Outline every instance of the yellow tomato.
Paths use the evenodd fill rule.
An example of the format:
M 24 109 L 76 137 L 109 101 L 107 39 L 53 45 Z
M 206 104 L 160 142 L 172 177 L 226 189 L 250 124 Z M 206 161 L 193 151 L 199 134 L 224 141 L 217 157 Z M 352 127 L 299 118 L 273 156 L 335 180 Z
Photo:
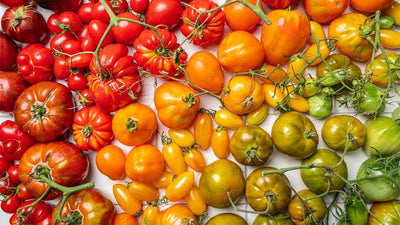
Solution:
M 283 81 L 283 80 L 287 78 L 287 73 L 280 67 L 278 67 L 270 65 L 267 65 L 263 66 L 262 70 L 264 70 L 264 74 L 263 75 L 268 77 L 269 78 L 259 77 L 259 78 L 262 82 L 268 84 L 272 84 L 275 82 L 279 83 Z
M 172 173 L 168 172 L 163 172 L 162 176 L 156 180 L 152 182 L 152 185 L 157 188 L 159 189 L 163 189 L 167 188 L 172 181 L 174 177 L 174 175 Z
M 265 102 L 269 105 L 276 109 L 277 109 L 278 105 L 280 107 L 284 107 L 285 110 L 286 104 L 284 104 L 285 97 L 282 90 L 279 87 L 272 84 L 265 84 L 263 85 L 262 86 L 264 91 L 265 97 Z
M 185 200 L 190 210 L 196 215 L 201 215 L 207 210 L 207 206 L 205 202 L 202 198 L 200 194 L 199 188 L 194 184 L 193 185 L 189 193 L 185 196 Z
M 400 32 L 394 30 L 386 29 L 381 29 L 380 32 L 380 40 L 382 44 L 385 48 L 392 49 L 399 49 L 400 47 Z
M 162 153 L 167 164 L 167 165 L 175 175 L 179 175 L 187 171 L 187 166 L 184 160 L 184 156 L 181 148 L 175 143 L 168 140 L 164 142 L 164 140 L 163 139 L 163 144 Z
M 316 57 L 318 54 L 318 49 L 319 47 L 320 56 L 324 59 L 326 59 L 329 55 L 330 54 L 332 49 L 327 41 L 320 41 L 319 44 L 316 43 L 310 46 L 304 53 L 304 57 L 307 61 L 311 61 L 314 60 L 311 64 L 312 66 L 317 65 L 322 62 L 322 60 L 319 56 L 317 59 Z
M 141 201 L 153 201 L 157 199 L 159 195 L 158 190 L 157 188 L 150 184 L 141 183 L 136 181 L 131 181 L 129 184 L 128 189 L 133 197 Z
M 156 215 L 157 217 L 158 212 L 158 208 L 157 206 L 149 205 L 144 211 L 141 217 L 141 225 L 155 225 Z
M 292 80 L 293 82 L 297 82 L 299 79 L 303 78 L 304 72 L 305 74 L 306 69 L 302 69 L 307 65 L 306 59 L 305 61 L 300 55 L 296 55 L 292 56 L 289 62 L 287 70 L 288 78 Z
M 317 40 L 325 39 L 326 37 L 325 31 L 324 31 L 322 27 L 318 22 L 314 21 L 310 21 L 311 35 L 313 35 L 309 37 L 308 42 L 310 44 L 315 44 L 313 37 Z
M 218 126 L 212 133 L 211 144 L 214 153 L 219 159 L 223 159 L 225 158 L 229 155 L 230 151 L 230 147 L 229 143 L 230 137 L 229 139 L 229 134 L 226 128 L 222 126 Z
M 195 144 L 195 140 L 194 136 L 190 130 L 186 129 L 174 130 L 176 129 L 169 129 L 168 133 L 173 142 L 174 142 L 180 146 L 183 147 L 189 147 Z
M 201 152 L 194 148 L 192 148 L 185 153 L 184 158 L 187 165 L 194 170 L 198 172 L 203 172 L 203 171 L 206 167 L 206 162 L 204 157 Z
M 259 125 L 267 118 L 268 114 L 269 108 L 268 104 L 264 103 L 256 110 L 246 115 L 246 120 L 247 124 L 252 125 Z
M 238 115 L 233 113 L 226 109 L 221 109 L 217 111 L 214 117 L 215 122 L 219 125 L 229 129 L 236 129 L 244 125 L 244 122 L 242 118 Z
M 141 211 L 141 202 L 135 198 L 134 198 L 130 192 L 127 187 L 121 184 L 114 184 L 113 187 L 113 193 L 116 200 L 118 204 L 122 209 L 124 212 L 130 215 L 134 215 L 139 212 Z
M 196 116 L 193 123 L 193 127 L 195 140 L 196 142 L 202 150 L 206 150 L 210 145 L 211 141 L 211 137 L 213 130 L 213 123 L 211 115 L 206 111 L 208 110 L 200 110 L 200 111 Z
M 400 3 L 396 1 L 394 1 L 390 6 L 383 10 L 383 14 L 392 17 L 394 20 L 395 24 L 400 24 Z
M 183 173 L 173 180 L 168 186 L 166 190 L 166 196 L 169 201 L 174 202 L 178 201 L 184 198 L 190 191 L 194 183 L 194 172 L 192 171 L 188 171 L 184 173 Z

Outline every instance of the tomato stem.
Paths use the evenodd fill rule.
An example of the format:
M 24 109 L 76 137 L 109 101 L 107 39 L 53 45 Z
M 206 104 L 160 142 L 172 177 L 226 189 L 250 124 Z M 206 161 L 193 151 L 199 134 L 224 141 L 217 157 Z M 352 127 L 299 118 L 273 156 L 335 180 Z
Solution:
M 138 126 L 138 121 L 132 118 L 128 118 L 126 123 L 126 127 L 129 133 L 133 132 L 133 131 L 137 130 Z

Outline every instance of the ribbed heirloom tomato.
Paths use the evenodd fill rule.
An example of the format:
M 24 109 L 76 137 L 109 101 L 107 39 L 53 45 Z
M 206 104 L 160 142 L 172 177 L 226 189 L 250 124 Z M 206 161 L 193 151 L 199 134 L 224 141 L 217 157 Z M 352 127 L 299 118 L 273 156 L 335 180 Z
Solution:
M 177 204 L 170 207 L 166 210 L 164 212 L 160 212 L 159 215 L 160 215 L 158 221 L 157 219 L 155 225 L 173 225 L 186 224 L 199 225 L 195 216 L 190 210 L 190 209 L 185 206 L 181 204 Z

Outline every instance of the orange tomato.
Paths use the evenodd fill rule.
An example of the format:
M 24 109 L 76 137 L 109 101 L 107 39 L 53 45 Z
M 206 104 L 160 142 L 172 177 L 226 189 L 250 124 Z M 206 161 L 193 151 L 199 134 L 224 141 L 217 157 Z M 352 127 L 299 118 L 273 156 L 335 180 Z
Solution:
M 293 86 L 288 86 L 287 88 L 283 88 L 283 92 L 286 97 L 288 94 L 286 93 L 289 93 L 289 97 L 290 97 L 289 102 L 288 104 L 290 108 L 298 112 L 302 112 L 304 113 L 309 111 L 309 106 L 308 102 L 304 97 L 300 95 L 294 94 Z
M 326 24 L 330 22 L 341 15 L 346 9 L 348 6 L 348 0 L 304 0 L 304 7 L 307 14 L 311 19 L 316 21 L 320 23 Z
M 381 29 L 380 32 L 380 40 L 384 48 L 393 49 L 399 49 L 400 47 L 400 32 L 394 30 L 386 29 Z
M 137 222 L 135 217 L 126 213 L 122 213 L 115 215 L 113 219 L 112 225 L 137 225 Z
M 293 55 L 290 59 L 287 70 L 288 78 L 292 81 L 297 83 L 299 79 L 305 78 L 303 76 L 306 70 L 307 69 L 303 69 L 307 64 L 306 60 L 302 58 L 300 54 Z
M 187 165 L 194 170 L 198 172 L 202 172 L 205 168 L 206 166 L 206 162 L 201 152 L 194 148 L 193 148 L 185 152 L 184 159 Z
M 367 12 L 375 12 L 375 11 L 383 9 L 391 5 L 394 1 L 395 0 L 375 0 L 371 1 L 359 0 L 350 0 L 350 3 L 352 7 L 360 11 Z
M 327 41 L 320 41 L 319 44 L 316 43 L 310 46 L 304 53 L 304 57 L 307 61 L 312 62 L 310 61 L 314 60 L 311 64 L 312 66 L 317 65 L 322 62 L 322 60 L 319 56 L 317 59 L 316 57 L 318 54 L 318 49 L 319 47 L 320 56 L 324 59 L 325 59 L 330 55 L 332 48 L 327 45 Z
M 170 140 L 164 138 L 163 143 L 162 153 L 166 162 L 168 166 L 175 175 L 179 175 L 187 171 L 187 166 L 185 162 L 183 153 L 181 148 L 175 143 Z
M 168 133 L 173 142 L 174 142 L 180 146 L 183 147 L 189 147 L 195 144 L 195 138 L 191 131 L 187 129 L 178 129 L 180 130 L 174 129 L 169 129 Z
M 158 190 L 158 189 L 150 184 L 141 183 L 136 181 L 131 181 L 128 186 L 128 189 L 133 197 L 141 201 L 153 201 L 157 199 L 159 195 Z
M 126 160 L 125 169 L 126 174 L 131 180 L 146 183 L 151 183 L 157 179 L 161 177 L 165 167 L 165 164 L 163 156 L 159 150 L 154 146 L 149 144 L 145 144 L 134 148 L 129 152 Z
M 196 215 L 201 215 L 207 210 L 207 206 L 205 202 L 202 198 L 200 194 L 199 188 L 194 184 L 193 185 L 189 193 L 185 196 L 185 200 L 190 210 Z
M 264 66 L 263 66 L 262 70 L 264 70 L 264 74 L 263 75 L 268 77 L 268 79 L 263 77 L 259 77 L 259 78 L 263 83 L 268 84 L 273 84 L 274 82 L 279 83 L 283 81 L 283 80 L 287 78 L 287 73 L 280 67 L 278 67 L 270 65 L 266 65 Z
M 166 190 L 166 196 L 169 201 L 174 202 L 178 201 L 184 198 L 190 191 L 194 183 L 194 172 L 192 171 L 188 171 L 184 173 L 183 173 L 174 179 L 169 185 Z
M 238 115 L 233 113 L 226 109 L 219 109 L 215 114 L 214 119 L 217 124 L 226 128 L 231 129 L 236 129 L 244 125 L 244 122 L 242 118 Z
M 221 92 L 224 82 L 224 75 L 222 71 L 221 66 L 217 58 L 212 54 L 206 51 L 199 51 L 192 55 L 192 56 L 189 60 L 186 66 L 186 70 L 189 80 L 194 84 L 206 90 L 217 94 Z M 191 85 L 195 90 L 199 90 L 195 86 Z
M 234 76 L 227 82 L 224 88 L 222 96 L 222 101 L 227 109 L 232 112 L 240 115 L 249 113 L 255 110 L 262 105 L 264 98 L 264 94 L 262 90 L 261 85 L 257 80 L 249 76 Z
M 250 30 L 256 26 L 259 23 L 260 19 L 252 10 L 243 4 L 239 2 L 235 2 L 225 7 L 224 8 L 225 17 L 227 25 L 233 30 L 242 30 L 246 31 Z M 257 0 L 246 0 L 253 5 L 257 5 Z M 260 0 L 259 6 L 262 8 L 262 4 Z M 230 2 L 232 0 L 226 0 L 226 2 Z
M 230 151 L 230 147 L 229 143 L 230 137 L 229 139 L 229 134 L 226 128 L 222 126 L 218 126 L 212 133 L 211 144 L 214 153 L 219 159 L 223 159 L 225 158 L 229 155 Z
M 265 95 L 265 102 L 269 105 L 276 109 L 280 109 L 287 110 L 286 105 L 285 103 L 284 105 L 285 96 L 282 89 L 272 84 L 266 84 L 262 85 Z
M 205 150 L 210 146 L 211 142 L 211 138 L 213 130 L 213 123 L 212 118 L 210 114 L 207 110 L 200 110 L 197 114 L 194 120 L 193 125 L 194 135 L 196 143 L 197 143 L 202 150 Z
M 310 31 L 310 25 L 309 21 L 304 13 L 298 10 L 273 10 L 266 16 L 273 22 L 269 25 L 263 22 L 261 37 L 261 41 L 265 51 L 266 63 L 274 65 L 283 65 L 290 60 L 286 57 L 296 54 L 303 48 L 309 37 Z
M 141 217 L 141 225 L 155 225 L 156 218 L 158 213 L 158 206 L 148 205 L 144 211 Z
M 118 204 L 122 209 L 124 212 L 130 215 L 134 215 L 140 212 L 141 210 L 141 202 L 133 197 L 129 191 L 127 187 L 121 184 L 114 184 L 113 187 L 113 193 L 116 200 Z
M 110 179 L 115 180 L 119 180 L 124 178 L 125 176 L 125 167 L 126 157 L 123 151 L 118 147 L 114 145 L 106 145 L 108 146 L 104 146 L 101 150 L 97 152 L 96 157 L 96 165 L 98 170 L 103 174 L 109 177 Z
M 160 178 L 159 178 L 152 182 L 152 185 L 157 188 L 160 189 L 164 189 L 168 187 L 168 186 L 172 181 L 174 177 L 174 175 L 169 172 L 163 172 L 163 173 Z
M 231 73 L 246 72 L 250 70 L 259 69 L 264 61 L 264 53 L 262 45 L 256 37 L 250 33 L 245 31 L 233 31 L 224 37 L 219 46 L 217 54 L 219 62 L 220 62 L 224 69 Z
M 181 83 L 170 81 L 163 84 L 157 88 L 154 94 L 154 100 L 155 106 L 157 110 L 159 120 L 163 123 L 166 127 L 174 129 L 182 129 L 190 126 L 195 116 L 199 109 L 200 101 L 199 97 L 193 97 L 196 93 L 187 86 Z
M 325 39 L 326 37 L 325 31 L 319 23 L 315 21 L 310 21 L 310 24 L 311 34 L 308 40 L 309 45 L 310 44 L 314 44 L 315 43 L 314 38 L 317 40 Z
M 159 213 L 156 219 L 156 225 L 199 225 L 194 214 L 185 206 L 181 204 L 177 204 L 170 207 L 166 210 Z

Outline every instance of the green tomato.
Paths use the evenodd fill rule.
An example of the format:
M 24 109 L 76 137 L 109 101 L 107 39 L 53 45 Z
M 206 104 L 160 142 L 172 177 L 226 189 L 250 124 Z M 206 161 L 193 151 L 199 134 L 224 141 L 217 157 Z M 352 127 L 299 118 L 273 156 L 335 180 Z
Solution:
M 281 213 L 271 217 L 262 215 L 258 215 L 254 221 L 252 225 L 293 225 L 293 222 L 285 215 Z
M 267 118 L 268 114 L 269 108 L 268 104 L 264 103 L 259 108 L 252 112 L 246 115 L 246 121 L 248 125 L 259 125 Z
M 396 108 L 392 113 L 392 117 L 399 125 L 400 123 L 400 106 Z
M 380 23 L 381 27 L 379 28 L 384 29 L 388 29 L 392 28 L 395 24 L 394 19 L 392 17 L 384 15 L 383 14 L 380 18 Z
M 316 79 L 311 78 L 307 78 L 305 81 L 304 87 L 303 88 L 304 90 L 303 97 L 307 98 L 312 96 L 319 92 L 320 87 Z
M 364 114 L 373 118 L 374 118 L 384 112 L 385 108 L 384 95 L 383 91 L 378 87 L 375 85 L 371 83 L 366 83 L 364 88 L 359 92 L 358 92 L 354 102 L 353 103 L 353 107 L 358 110 L 362 112 Z
M 332 97 L 324 96 L 321 92 L 317 94 L 312 96 L 307 100 L 309 105 L 309 112 L 311 116 L 321 119 L 326 117 L 330 115 L 333 107 L 333 101 Z
M 248 225 L 248 224 L 241 216 L 231 213 L 222 213 L 211 218 L 206 224 L 207 225 Z

